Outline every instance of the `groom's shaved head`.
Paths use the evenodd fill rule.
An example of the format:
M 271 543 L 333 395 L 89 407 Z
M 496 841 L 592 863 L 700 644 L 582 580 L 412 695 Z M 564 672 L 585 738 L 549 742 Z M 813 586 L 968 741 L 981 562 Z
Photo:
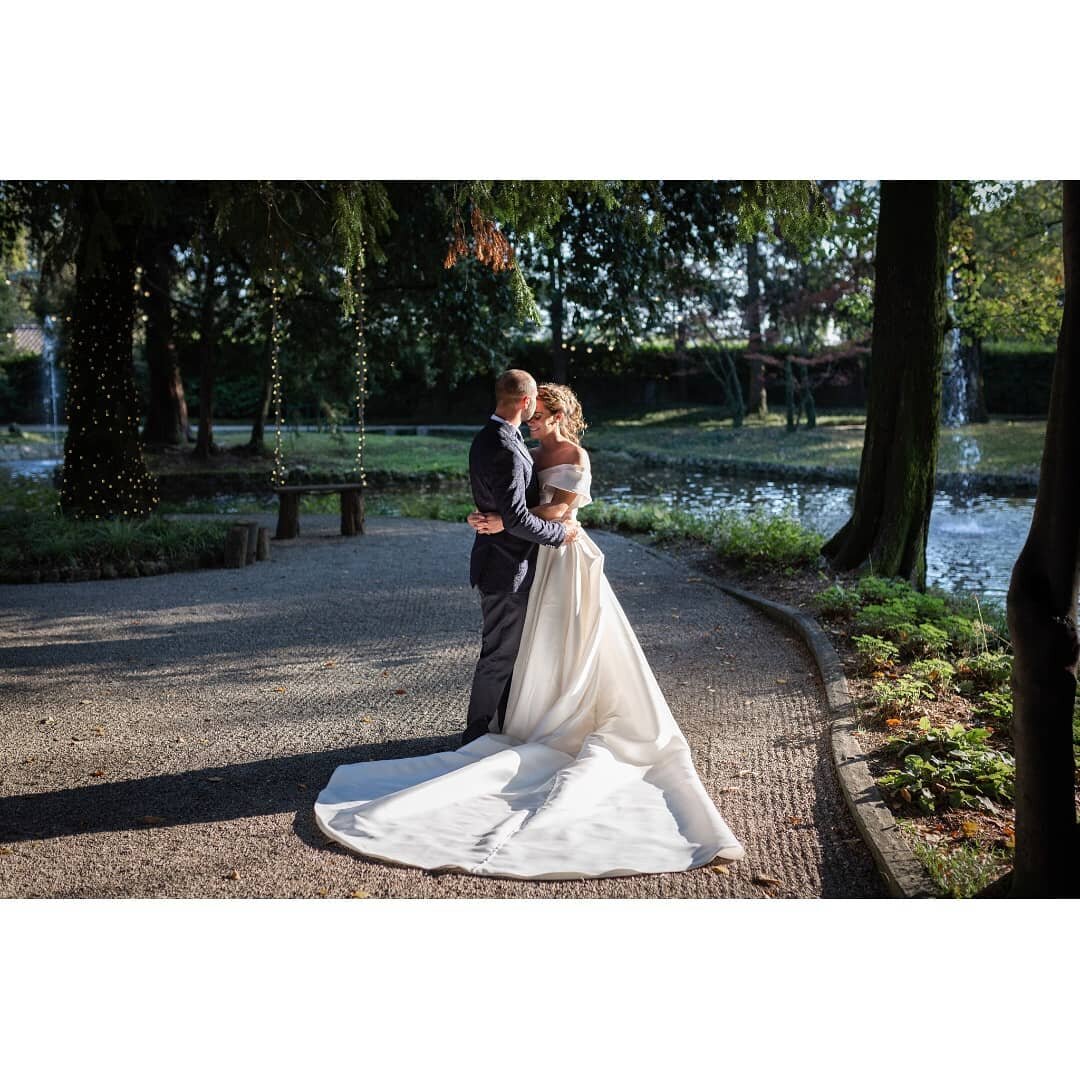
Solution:
M 499 376 L 496 385 L 496 398 L 497 406 L 517 406 L 523 397 L 535 397 L 537 388 L 535 381 L 529 373 L 520 369 L 510 369 Z

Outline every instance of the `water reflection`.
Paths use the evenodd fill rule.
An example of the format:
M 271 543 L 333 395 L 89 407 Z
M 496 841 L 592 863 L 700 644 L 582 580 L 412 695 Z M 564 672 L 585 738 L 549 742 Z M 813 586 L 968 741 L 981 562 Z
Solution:
M 600 469 L 594 479 L 596 497 L 623 506 L 652 500 L 690 512 L 705 515 L 720 508 L 744 512 L 757 509 L 771 514 L 787 514 L 805 526 L 828 536 L 842 526 L 850 514 L 854 491 L 850 488 L 829 484 L 729 478 L 698 471 L 682 473 L 654 468 L 606 479 Z M 1012 568 L 1030 528 L 1034 500 L 1029 498 L 937 492 L 934 501 L 927 547 L 928 583 L 962 594 L 974 593 L 1004 601 Z

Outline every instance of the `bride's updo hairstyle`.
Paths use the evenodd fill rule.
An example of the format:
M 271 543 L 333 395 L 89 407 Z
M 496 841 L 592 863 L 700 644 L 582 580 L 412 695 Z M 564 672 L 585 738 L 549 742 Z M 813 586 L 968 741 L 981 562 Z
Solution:
M 539 384 L 537 391 L 538 400 L 542 401 L 552 415 L 562 413 L 558 423 L 560 434 L 565 438 L 579 445 L 581 436 L 587 428 L 580 403 L 573 391 L 568 386 L 551 383 Z

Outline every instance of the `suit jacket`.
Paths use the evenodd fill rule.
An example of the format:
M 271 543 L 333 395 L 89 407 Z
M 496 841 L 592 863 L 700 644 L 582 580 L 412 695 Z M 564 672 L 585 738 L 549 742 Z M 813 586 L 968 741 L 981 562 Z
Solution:
M 470 584 L 485 593 L 526 591 L 533 581 L 538 544 L 557 546 L 565 540 L 565 529 L 560 522 L 545 522 L 527 509 L 539 503 L 539 485 L 533 473 L 533 460 L 517 431 L 508 424 L 490 419 L 473 439 L 469 459 L 471 488 L 476 507 L 482 512 L 500 512 L 505 529 L 501 533 L 476 535 L 470 559 Z

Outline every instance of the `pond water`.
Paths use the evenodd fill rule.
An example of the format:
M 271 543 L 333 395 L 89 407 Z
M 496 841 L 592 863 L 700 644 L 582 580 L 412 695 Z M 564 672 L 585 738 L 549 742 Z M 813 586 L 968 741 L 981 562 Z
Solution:
M 783 513 L 828 537 L 843 525 L 850 513 L 854 489 L 832 484 L 726 477 L 705 471 L 639 466 L 604 457 L 594 479 L 594 496 L 619 506 L 654 501 L 704 516 L 718 508 L 745 512 L 756 509 L 773 514 Z M 935 498 L 928 541 L 928 583 L 956 593 L 984 596 L 1004 602 L 1013 564 L 1028 534 L 1034 505 L 1033 498 L 938 492 Z M 10 475 L 48 480 L 59 460 L 0 461 L 0 470 Z
M 720 508 L 741 511 L 758 510 L 771 514 L 785 514 L 828 537 L 849 518 L 855 489 L 833 484 L 726 477 L 703 471 L 676 472 L 668 469 L 642 467 L 620 471 L 622 475 L 595 476 L 594 496 L 622 506 L 654 500 L 685 511 L 705 515 Z M 1014 563 L 1027 536 L 1035 503 L 1033 498 L 938 492 L 935 497 L 927 546 L 928 582 L 959 594 L 976 593 L 1003 602 Z

